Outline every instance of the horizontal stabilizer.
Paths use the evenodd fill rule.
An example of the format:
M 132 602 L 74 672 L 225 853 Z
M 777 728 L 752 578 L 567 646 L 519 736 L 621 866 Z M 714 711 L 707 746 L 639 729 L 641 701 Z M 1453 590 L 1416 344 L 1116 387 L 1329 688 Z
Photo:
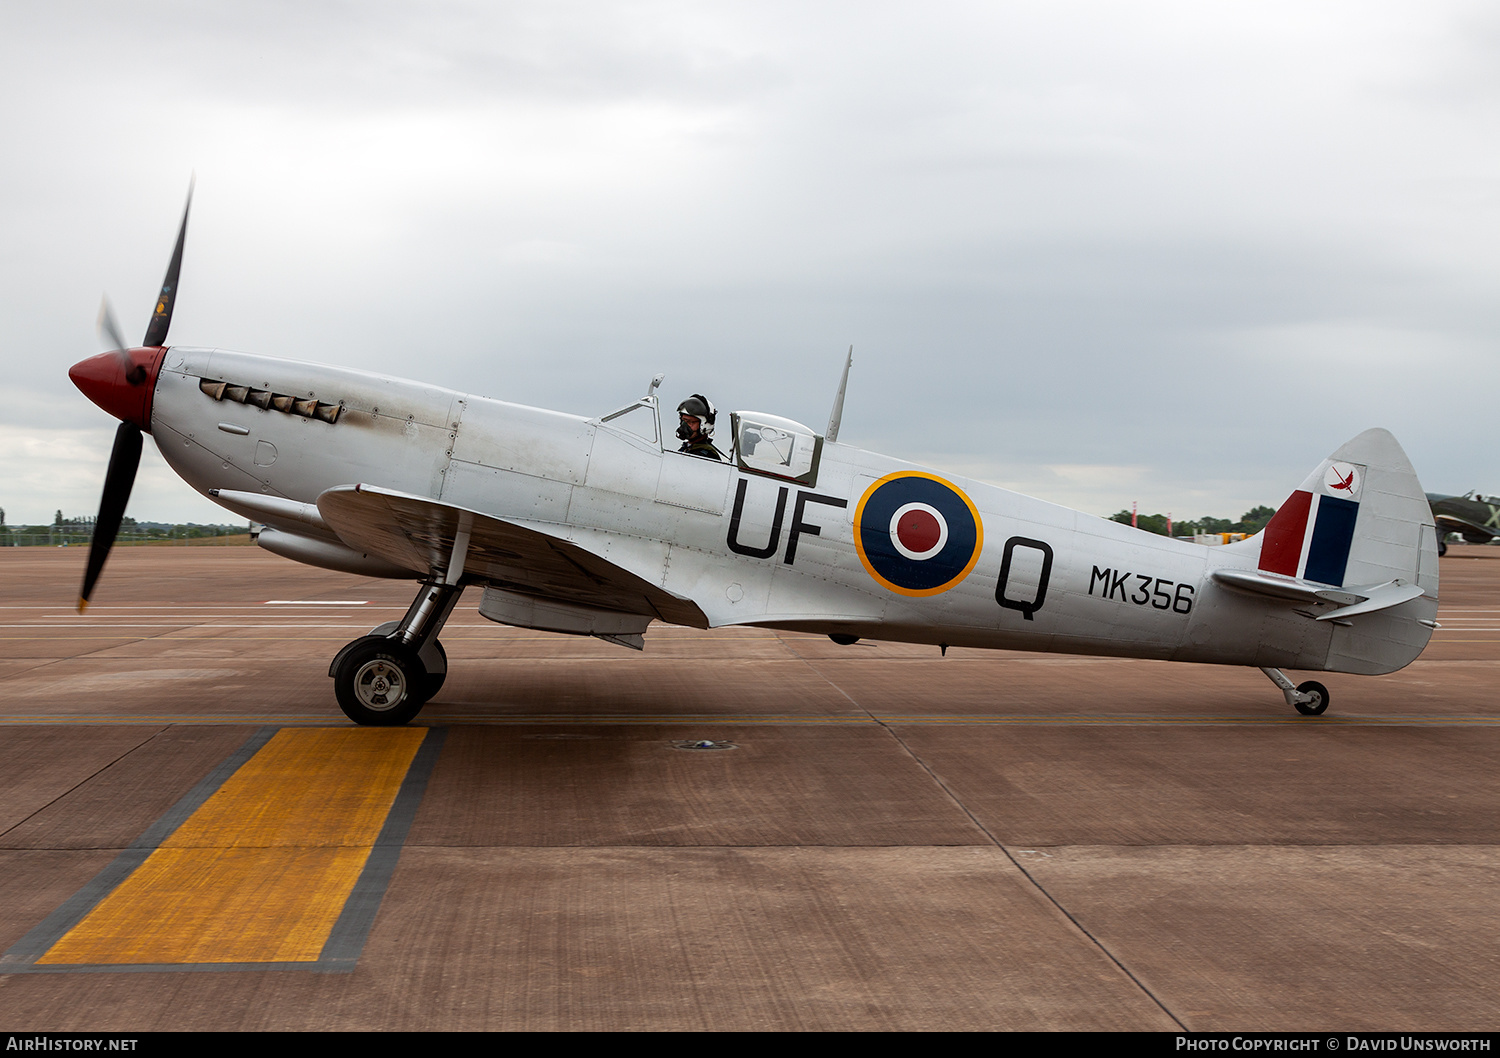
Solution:
M 1222 569 L 1212 572 L 1213 579 L 1224 586 L 1236 591 L 1309 604 L 1334 604 L 1336 608 L 1317 616 L 1316 620 L 1340 619 L 1390 608 L 1424 595 L 1423 589 L 1417 585 L 1396 580 L 1373 586 L 1335 589 L 1302 580 L 1244 570 Z
M 1221 569 L 1213 572 L 1213 579 L 1227 588 L 1238 591 L 1305 603 L 1332 603 L 1343 606 L 1364 602 L 1368 596 L 1360 594 L 1354 589 L 1336 589 L 1314 584 L 1304 580 L 1240 569 Z
M 1392 581 L 1374 587 L 1359 590 L 1368 596 L 1362 601 L 1319 615 L 1316 619 L 1320 621 L 1339 618 L 1343 618 L 1390 608 L 1424 595 L 1423 589 L 1417 585 L 1398 581 Z

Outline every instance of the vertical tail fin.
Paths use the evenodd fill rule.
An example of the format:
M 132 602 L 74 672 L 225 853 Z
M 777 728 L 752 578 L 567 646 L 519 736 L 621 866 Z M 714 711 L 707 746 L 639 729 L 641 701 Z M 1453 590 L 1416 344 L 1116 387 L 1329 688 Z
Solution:
M 1329 630 L 1324 640 L 1305 625 L 1284 645 L 1302 655 L 1296 666 L 1366 674 L 1388 673 L 1411 663 L 1423 650 L 1435 625 L 1438 589 L 1437 535 L 1429 505 L 1412 466 L 1394 436 L 1382 429 L 1371 429 L 1346 443 L 1316 468 L 1280 508 L 1259 537 L 1258 572 L 1264 576 L 1256 590 L 1274 594 L 1299 593 L 1332 610 L 1318 613 L 1298 611 Z M 1275 578 L 1296 578 L 1292 584 Z
M 1437 596 L 1437 540 L 1430 507 L 1405 452 L 1388 431 L 1372 428 L 1346 443 L 1315 469 L 1282 506 L 1264 530 L 1259 561 L 1259 570 L 1337 587 L 1371 586 L 1397 580 L 1422 587 L 1427 595 Z

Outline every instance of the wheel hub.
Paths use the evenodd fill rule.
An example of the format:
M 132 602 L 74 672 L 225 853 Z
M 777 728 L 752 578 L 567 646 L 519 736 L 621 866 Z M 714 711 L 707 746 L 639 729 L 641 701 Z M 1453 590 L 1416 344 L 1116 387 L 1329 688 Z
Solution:
M 406 682 L 404 674 L 399 667 L 384 659 L 375 659 L 360 667 L 355 676 L 354 691 L 361 704 L 374 711 L 387 711 L 399 706 L 406 696 Z

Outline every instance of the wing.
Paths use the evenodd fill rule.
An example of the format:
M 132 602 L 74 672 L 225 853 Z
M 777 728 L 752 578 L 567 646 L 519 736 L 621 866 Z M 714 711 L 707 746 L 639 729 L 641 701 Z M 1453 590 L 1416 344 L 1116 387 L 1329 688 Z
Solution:
M 322 519 L 346 545 L 425 575 L 446 576 L 454 559 L 455 544 L 460 547 L 463 579 L 521 593 L 590 608 L 649 616 L 676 624 L 708 628 L 708 620 L 695 603 L 672 593 L 573 542 L 555 537 L 541 530 L 417 496 L 362 484 L 336 487 L 319 495 L 316 506 Z
M 1438 528 L 1444 532 L 1457 532 L 1469 535 L 1482 536 L 1486 539 L 1492 539 L 1495 534 L 1490 530 L 1474 522 L 1449 513 L 1440 513 L 1434 512 L 1434 518 Z

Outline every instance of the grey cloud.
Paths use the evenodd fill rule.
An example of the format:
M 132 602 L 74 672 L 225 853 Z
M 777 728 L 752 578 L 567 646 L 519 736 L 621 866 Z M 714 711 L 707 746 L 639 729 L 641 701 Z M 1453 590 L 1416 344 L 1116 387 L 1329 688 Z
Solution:
M 66 365 L 94 351 L 93 312 L 108 290 L 128 337 L 141 330 L 164 265 L 189 170 L 201 178 L 173 339 L 360 366 L 585 413 L 614 406 L 665 368 L 669 386 L 822 424 L 844 347 L 857 346 L 844 436 L 862 445 L 1096 495 L 1100 510 L 1124 505 L 1104 474 L 1057 475 L 1048 466 L 1145 467 L 1133 481 L 1239 504 L 1252 489 L 1280 490 L 1348 436 L 1372 424 L 1394 428 L 1434 487 L 1500 489 L 1483 418 L 1465 415 L 1495 384 L 1497 184 L 1491 163 L 1498 19 L 1477 4 L 1080 4 L 469 4 L 53 5 L 6 9 L 0 41 L 0 129 L 20 160 L 0 173 L 0 326 L 9 376 L 0 422 L 43 429 L 52 418 L 95 414 L 66 383 Z

